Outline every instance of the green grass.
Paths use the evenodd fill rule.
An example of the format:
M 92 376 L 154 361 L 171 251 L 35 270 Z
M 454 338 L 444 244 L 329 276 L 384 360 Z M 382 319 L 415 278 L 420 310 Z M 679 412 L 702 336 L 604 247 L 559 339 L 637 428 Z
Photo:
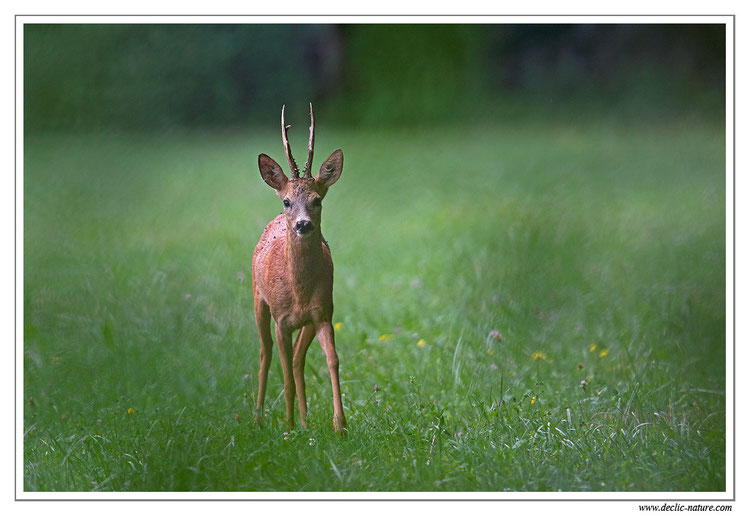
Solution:
M 265 224 L 280 212 L 280 202 L 259 177 L 256 154 L 263 151 L 284 162 L 276 130 L 261 133 L 27 136 L 24 160 L 24 489 L 34 491 L 725 491 L 725 215 L 724 132 L 721 125 L 694 121 L 644 125 L 603 123 L 363 131 L 319 127 L 316 164 L 337 147 L 345 149 L 344 173 L 324 202 L 323 229 L 334 256 L 337 340 L 349 433 L 345 439 L 333 435 L 330 385 L 324 356 L 315 342 L 308 355 L 309 430 L 285 432 L 281 369 L 275 355 L 269 380 L 265 428 L 251 423 L 257 388 L 258 338 L 252 314 L 250 255 Z

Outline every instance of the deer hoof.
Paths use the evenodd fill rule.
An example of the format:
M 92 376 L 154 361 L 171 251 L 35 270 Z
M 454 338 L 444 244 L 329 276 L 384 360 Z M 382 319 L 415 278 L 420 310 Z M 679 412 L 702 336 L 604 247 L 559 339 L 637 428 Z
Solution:
M 337 434 L 341 434 L 345 433 L 346 429 L 346 421 L 344 416 L 334 416 L 333 423 L 334 429 Z

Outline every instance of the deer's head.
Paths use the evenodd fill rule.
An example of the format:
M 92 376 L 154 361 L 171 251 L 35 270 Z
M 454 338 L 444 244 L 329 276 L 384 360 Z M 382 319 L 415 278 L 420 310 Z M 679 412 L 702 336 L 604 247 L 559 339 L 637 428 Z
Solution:
M 258 160 L 260 172 L 264 181 L 276 191 L 282 203 L 288 229 L 301 238 L 320 232 L 322 201 L 328 190 L 340 177 L 343 166 L 343 153 L 339 148 L 331 154 L 322 165 L 317 176 L 313 179 L 311 172 L 314 143 L 314 119 L 312 105 L 310 103 L 310 113 L 311 121 L 307 160 L 304 167 L 302 178 L 292 154 L 288 139 L 287 132 L 290 126 L 285 124 L 284 106 L 281 113 L 282 136 L 285 152 L 291 171 L 291 180 L 286 176 L 280 166 L 271 158 L 265 154 L 260 154 Z

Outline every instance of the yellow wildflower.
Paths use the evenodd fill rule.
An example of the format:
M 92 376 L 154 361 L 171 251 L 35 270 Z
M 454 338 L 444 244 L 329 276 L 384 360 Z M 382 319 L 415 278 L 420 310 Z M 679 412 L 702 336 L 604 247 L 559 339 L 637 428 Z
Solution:
M 135 412 L 135 408 L 134 410 L 131 406 L 131 408 L 128 408 L 127 411 L 128 414 L 134 414 Z
M 391 334 L 383 334 L 379 337 L 379 341 L 381 342 L 385 342 L 391 339 L 393 335 Z
M 532 396 L 531 399 L 530 403 L 533 404 L 535 403 L 535 396 Z
M 597 344 L 595 343 L 591 343 L 588 348 L 589 352 L 592 352 L 596 350 L 597 346 Z
M 426 343 L 425 343 L 424 339 L 420 339 L 417 343 L 417 347 L 422 348 L 424 347 Z
M 608 350 L 605 348 L 600 351 L 599 356 L 600 358 L 608 355 Z
M 546 360 L 547 356 L 544 352 L 540 351 L 535 351 L 532 355 L 532 359 L 535 360 Z
M 342 323 L 340 322 L 336 322 L 334 326 L 334 330 L 337 331 L 341 330 L 342 327 Z

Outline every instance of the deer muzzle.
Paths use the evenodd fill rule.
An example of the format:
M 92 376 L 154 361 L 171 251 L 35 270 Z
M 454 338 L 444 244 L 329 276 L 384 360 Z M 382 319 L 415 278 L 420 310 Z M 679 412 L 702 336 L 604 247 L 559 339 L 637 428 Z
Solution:
M 302 235 L 310 232 L 315 228 L 311 221 L 307 220 L 300 220 L 295 223 L 294 229 L 298 234 Z

